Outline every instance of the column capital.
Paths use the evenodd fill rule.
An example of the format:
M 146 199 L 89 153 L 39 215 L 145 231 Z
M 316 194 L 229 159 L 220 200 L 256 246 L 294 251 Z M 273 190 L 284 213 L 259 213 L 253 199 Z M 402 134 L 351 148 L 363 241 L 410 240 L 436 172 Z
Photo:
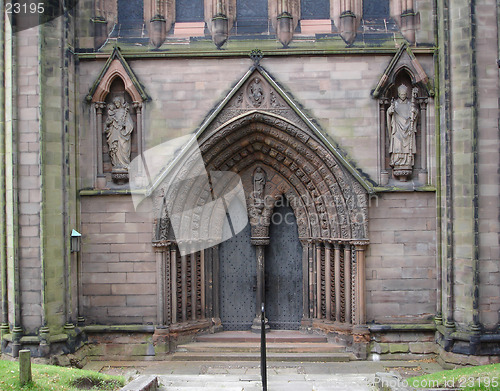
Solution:
M 106 103 L 104 102 L 95 102 L 95 107 L 98 113 L 98 114 L 102 113 L 102 110 L 106 107 Z
M 354 240 L 350 242 L 355 248 L 355 250 L 360 251 L 364 251 L 370 242 L 367 240 Z
M 257 246 L 265 246 L 270 244 L 270 238 L 268 237 L 251 237 L 251 244 Z

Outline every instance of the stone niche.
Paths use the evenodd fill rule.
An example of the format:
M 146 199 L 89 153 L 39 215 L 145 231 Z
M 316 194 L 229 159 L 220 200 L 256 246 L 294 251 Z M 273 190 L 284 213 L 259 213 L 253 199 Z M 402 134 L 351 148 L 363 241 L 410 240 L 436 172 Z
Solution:
M 379 109 L 379 184 L 383 186 L 398 187 L 426 186 L 429 182 L 428 167 L 428 148 L 427 109 L 429 99 L 434 95 L 431 82 L 411 50 L 407 45 L 403 45 L 389 64 L 376 87 L 372 92 L 372 97 L 378 99 Z
M 121 148 L 127 149 L 121 154 L 126 154 L 129 162 L 138 156 L 137 108 L 134 104 L 130 96 L 126 91 L 123 81 L 119 78 L 115 78 L 111 85 L 110 92 L 107 96 L 102 111 L 102 129 L 96 129 L 102 133 L 101 141 L 102 169 L 102 175 L 106 177 L 106 182 L 112 182 L 118 185 L 124 184 L 128 182 L 128 167 L 121 167 L 120 162 L 113 164 L 111 148 L 113 148 L 108 140 L 109 129 L 110 131 L 114 121 L 120 122 L 120 126 L 123 126 L 125 132 L 131 131 L 129 134 L 120 136 L 124 139 L 121 143 L 129 144 Z M 119 113 L 115 113 L 116 109 L 113 104 L 116 100 L 124 102 L 125 109 L 119 117 Z
M 91 115 L 91 126 L 93 130 L 94 150 L 93 164 L 95 168 L 95 175 L 94 186 L 99 189 L 123 187 L 127 185 L 129 180 L 128 168 L 131 161 L 143 152 L 143 107 L 148 97 L 132 70 L 117 47 L 108 60 L 86 98 L 92 106 Z

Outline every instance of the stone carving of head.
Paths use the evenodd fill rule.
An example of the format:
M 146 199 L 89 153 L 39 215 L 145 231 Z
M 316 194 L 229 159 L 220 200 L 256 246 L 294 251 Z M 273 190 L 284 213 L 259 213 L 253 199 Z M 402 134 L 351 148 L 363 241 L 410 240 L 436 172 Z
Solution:
M 406 86 L 406 85 L 403 84 L 398 87 L 398 95 L 401 100 L 406 100 L 408 94 L 408 90 Z

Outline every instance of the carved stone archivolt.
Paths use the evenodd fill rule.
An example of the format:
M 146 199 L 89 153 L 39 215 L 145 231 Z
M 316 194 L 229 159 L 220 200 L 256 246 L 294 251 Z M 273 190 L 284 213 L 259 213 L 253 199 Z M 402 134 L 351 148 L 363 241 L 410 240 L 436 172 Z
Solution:
M 265 169 L 268 178 L 274 178 L 268 180 L 263 205 L 259 203 L 260 227 L 269 226 L 269 221 L 276 199 L 284 195 L 288 198 L 297 217 L 300 237 L 363 239 L 367 237 L 367 198 L 366 191 L 335 159 L 322 143 L 308 132 L 283 119 L 265 113 L 252 113 L 244 117 L 234 120 L 209 137 L 200 139 L 200 148 L 208 172 L 229 171 L 239 174 L 243 180 L 243 184 L 249 197 L 257 189 L 260 193 L 262 180 L 256 187 L 254 172 L 259 172 L 257 165 Z M 191 210 L 210 201 L 211 194 L 207 192 L 200 193 L 192 190 L 202 187 L 200 176 L 189 175 L 190 179 L 164 189 L 165 196 L 161 202 L 170 203 L 172 214 L 182 214 L 182 210 Z M 216 216 L 194 215 L 192 223 L 195 227 L 202 223 L 215 228 L 217 223 L 222 224 L 224 215 Z M 188 159 L 179 168 L 178 177 L 187 177 L 186 172 L 192 172 L 195 162 Z M 249 198 L 247 204 L 252 225 L 252 216 L 255 212 L 255 201 Z M 218 194 L 223 194 L 224 189 L 217 189 Z M 201 223 L 204 218 L 209 220 Z

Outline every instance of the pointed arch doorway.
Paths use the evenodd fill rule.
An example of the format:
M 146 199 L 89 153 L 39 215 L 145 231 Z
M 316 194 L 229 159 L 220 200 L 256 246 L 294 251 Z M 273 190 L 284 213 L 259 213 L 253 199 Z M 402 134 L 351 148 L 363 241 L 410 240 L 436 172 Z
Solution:
M 265 251 L 265 306 L 268 322 L 271 329 L 290 330 L 299 330 L 303 314 L 303 293 L 302 246 L 299 239 L 296 218 L 292 208 L 286 204 L 277 206 L 273 210 L 269 232 L 270 242 Z
M 292 208 L 287 204 L 275 206 L 271 217 L 269 245 L 265 248 L 264 281 L 265 291 L 264 300 L 268 322 L 271 329 L 290 330 L 299 330 L 303 314 L 303 294 L 302 246 L 299 240 L 297 222 Z M 239 330 L 250 330 L 254 320 L 254 311 L 257 304 L 257 266 L 255 261 L 256 255 L 255 247 L 251 243 L 251 228 L 248 224 L 245 229 L 233 237 L 219 245 L 219 256 L 220 278 L 219 282 L 220 302 L 220 316 L 223 329 L 228 331 Z M 225 222 L 224 229 L 230 229 Z
M 213 243 L 206 232 L 223 230 L 225 215 L 195 213 L 185 223 L 199 233 L 189 244 L 197 249 L 199 242 L 212 244 L 188 255 L 179 255 L 179 243 L 161 234 L 161 222 L 169 220 L 159 208 L 156 245 L 164 254 L 159 262 L 166 265 L 167 284 L 160 291 L 168 299 L 162 319 L 169 325 L 171 332 L 187 332 L 208 328 L 212 330 L 260 328 L 260 310 L 262 301 L 267 303 L 269 323 L 277 328 L 315 327 L 362 335 L 366 329 L 365 286 L 365 252 L 368 241 L 368 193 L 371 187 L 336 147 L 299 108 L 260 66 L 253 66 L 195 135 L 206 172 L 229 172 L 238 177 L 244 190 L 246 211 L 249 221 L 246 231 L 222 243 Z M 170 215 L 176 216 L 187 210 L 194 210 L 210 201 L 211 191 L 198 191 L 197 179 L 187 174 L 197 167 L 187 155 L 181 154 L 169 175 L 188 178 L 182 187 L 157 186 L 158 205 L 171 205 Z M 283 196 L 287 199 L 296 221 L 296 236 L 291 240 L 283 239 L 293 232 L 272 222 L 272 216 Z M 227 313 L 232 307 L 244 320 L 239 324 L 229 325 Z M 251 290 L 241 307 L 240 289 Z M 200 231 L 198 227 L 210 221 L 210 228 Z M 232 190 L 219 188 L 217 194 Z M 293 276 L 286 275 L 293 268 Z

